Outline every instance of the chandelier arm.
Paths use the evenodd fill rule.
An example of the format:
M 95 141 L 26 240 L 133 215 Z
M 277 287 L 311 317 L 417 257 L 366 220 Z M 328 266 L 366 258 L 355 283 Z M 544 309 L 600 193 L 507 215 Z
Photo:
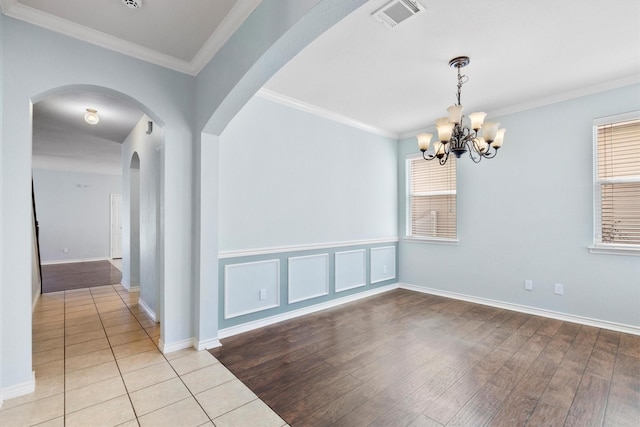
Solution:
M 492 152 L 487 151 L 484 155 L 483 153 L 483 157 L 490 159 L 496 157 L 497 153 L 497 149 L 494 148 L 494 151 Z
M 469 146 L 468 152 L 471 159 L 474 163 L 478 163 L 482 160 L 483 154 L 479 152 L 479 151 L 475 149 L 475 146 Z
M 438 157 L 434 154 L 435 155 L 427 155 L 425 150 L 422 153 L 424 161 L 425 160 L 432 160 L 436 158 Z
M 441 165 L 445 165 L 448 159 L 449 154 L 448 150 L 440 159 L 439 157 L 439 164 Z

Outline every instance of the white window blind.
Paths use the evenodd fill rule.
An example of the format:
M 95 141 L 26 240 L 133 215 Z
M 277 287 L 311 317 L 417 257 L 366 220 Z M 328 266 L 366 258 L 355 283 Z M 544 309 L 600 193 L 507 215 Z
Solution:
M 407 159 L 407 211 L 408 215 L 407 230 L 407 235 L 411 237 L 442 239 L 457 239 L 456 178 L 456 161 L 455 156 L 450 156 L 445 166 L 439 164 L 437 160 L 427 161 L 421 158 Z
M 595 241 L 596 245 L 604 245 L 621 246 L 640 249 L 640 119 L 624 120 L 596 125 L 595 135 L 596 139 L 596 158 L 595 165 L 596 175 L 595 202 L 596 232 Z

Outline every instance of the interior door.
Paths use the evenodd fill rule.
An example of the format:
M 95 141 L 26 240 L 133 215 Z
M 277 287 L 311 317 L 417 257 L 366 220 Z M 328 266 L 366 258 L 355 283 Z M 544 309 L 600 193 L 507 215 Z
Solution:
M 122 233 L 121 210 L 121 194 L 111 194 L 111 211 L 110 218 L 111 216 L 110 245 L 110 255 L 112 259 L 117 259 L 122 258 Z

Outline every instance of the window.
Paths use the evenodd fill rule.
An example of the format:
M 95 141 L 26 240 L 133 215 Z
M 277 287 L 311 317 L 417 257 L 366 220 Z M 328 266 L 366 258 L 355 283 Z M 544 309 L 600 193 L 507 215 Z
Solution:
M 594 152 L 595 192 L 595 247 L 635 251 L 640 251 L 640 112 L 628 114 L 596 120 L 594 124 L 594 133 L 595 147 Z
M 407 159 L 406 169 L 407 173 L 407 237 L 441 240 L 457 240 L 456 191 L 456 161 L 455 156 L 449 156 L 446 165 L 440 165 L 437 160 L 426 161 L 421 157 Z

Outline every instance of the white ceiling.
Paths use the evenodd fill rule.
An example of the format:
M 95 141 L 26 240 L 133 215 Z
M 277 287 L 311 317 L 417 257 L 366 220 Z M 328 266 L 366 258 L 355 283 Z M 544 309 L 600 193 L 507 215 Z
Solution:
M 121 0 L 0 0 L 0 5 L 4 14 L 19 19 L 104 47 L 182 72 L 194 75 L 199 72 L 262 0 L 141 0 L 142 8 L 132 9 L 124 5 Z
M 640 0 L 419 0 L 427 9 L 391 30 L 371 18 L 371 14 L 389 1 L 370 0 L 313 42 L 280 70 L 263 88 L 261 95 L 394 138 L 408 137 L 428 127 L 455 102 L 456 72 L 447 65 L 451 57 L 469 55 L 472 63 L 462 71 L 470 78 L 463 88 L 462 102 L 468 112 L 479 110 L 498 115 L 640 81 Z M 196 75 L 261 0 L 144 0 L 142 9 L 132 10 L 122 5 L 121 0 L 0 0 L 3 12 L 7 15 L 179 71 Z M 75 116 L 56 117 L 67 104 L 74 103 L 84 111 L 95 98 L 84 92 L 40 102 L 34 109 L 34 154 L 58 157 L 64 151 L 78 163 L 81 152 L 92 161 L 107 160 L 106 145 L 119 150 L 119 143 L 136 122 L 126 121 L 142 112 L 128 112 L 121 128 L 118 117 L 112 122 L 106 119 L 106 107 L 97 108 L 104 118 L 99 127 L 89 128 Z M 46 147 L 35 139 L 49 140 Z
M 138 108 L 107 95 L 87 92 L 73 92 L 49 97 L 33 105 L 33 168 L 69 170 L 98 173 L 121 174 L 121 144 L 144 114 Z M 88 125 L 83 118 L 87 108 L 96 109 L 101 121 L 95 125 Z
M 267 96 L 282 96 L 297 103 L 340 115 L 390 136 L 410 136 L 446 114 L 446 107 L 455 103 L 456 70 L 448 67 L 450 58 L 463 55 L 471 57 L 471 64 L 462 70 L 470 79 L 463 87 L 462 100 L 466 112 L 483 111 L 493 115 L 560 100 L 563 94 L 569 96 L 640 81 L 640 0 L 420 0 L 427 10 L 412 17 L 390 30 L 369 16 L 389 0 L 371 0 L 315 40 L 275 75 L 265 86 Z

